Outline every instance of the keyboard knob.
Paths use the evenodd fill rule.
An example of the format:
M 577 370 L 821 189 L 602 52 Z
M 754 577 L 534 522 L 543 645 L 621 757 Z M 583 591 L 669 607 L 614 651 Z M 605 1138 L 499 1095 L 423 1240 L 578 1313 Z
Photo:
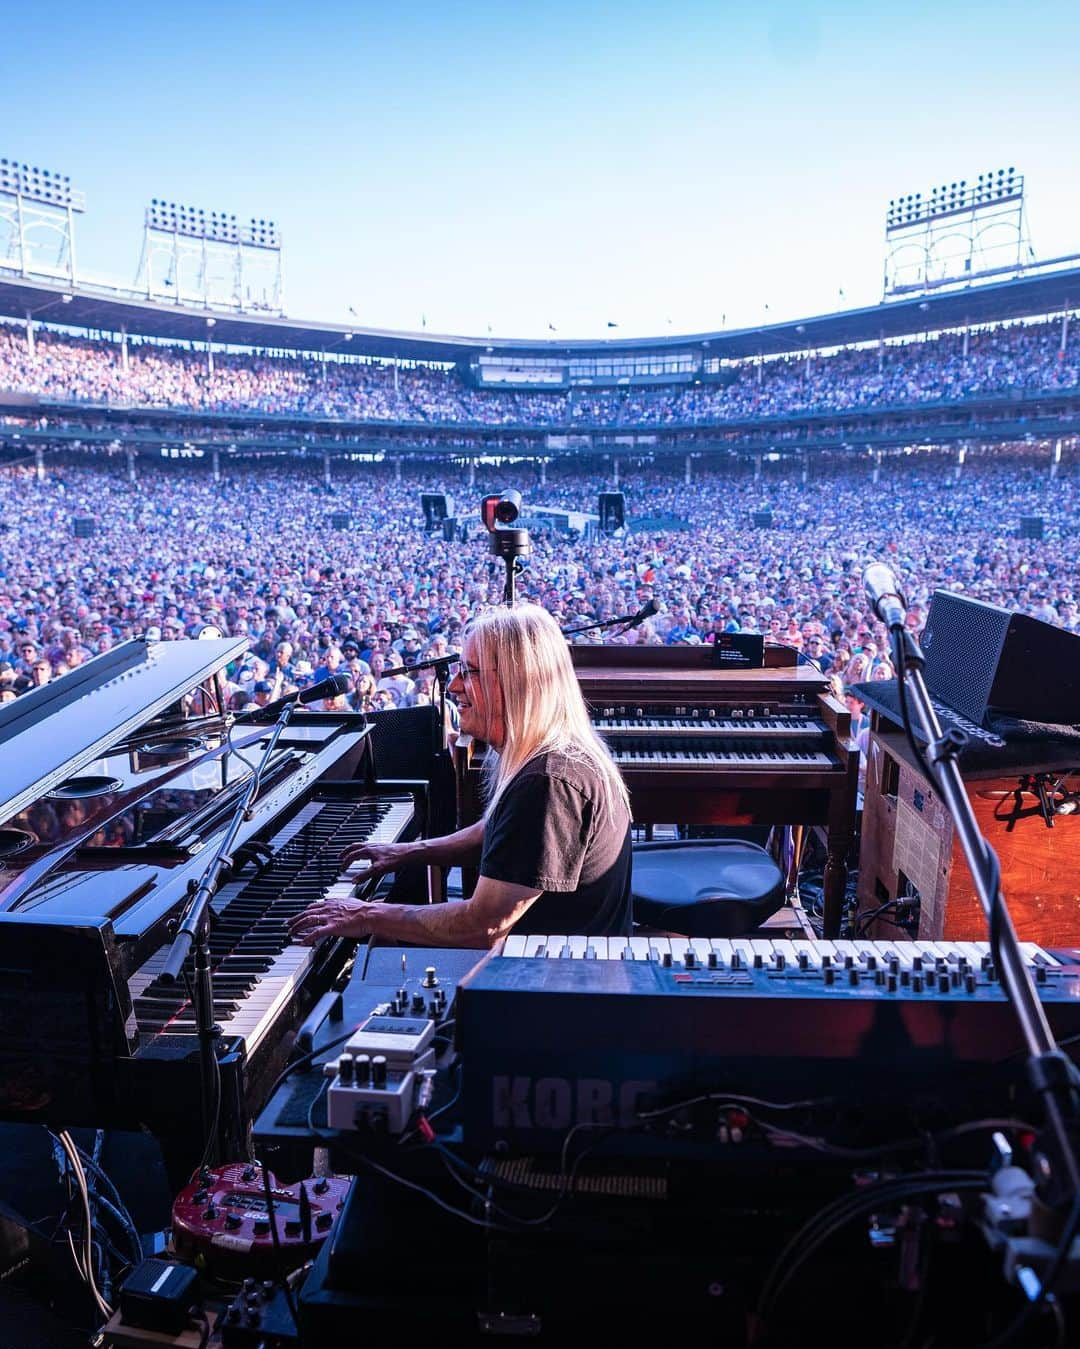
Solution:
M 425 1009 L 425 1001 L 423 993 L 418 991 L 413 995 L 411 1009 L 414 1014 L 422 1014 Z
M 975 974 L 972 970 L 968 970 L 964 976 L 964 984 L 965 992 L 969 994 L 975 993 L 977 984 Z
M 255 1236 L 265 1236 L 270 1234 L 270 1223 L 268 1218 L 264 1217 L 259 1217 L 254 1220 L 253 1225 L 253 1232 Z
M 860 981 L 860 972 L 857 966 L 853 966 L 848 969 L 848 981 L 851 986 L 857 986 Z
M 378 1088 L 385 1087 L 387 1083 L 387 1060 L 385 1055 L 374 1055 L 371 1060 L 371 1086 Z
M 226 1229 L 233 1230 L 239 1229 L 242 1225 L 243 1220 L 239 1215 L 231 1214 L 227 1214 L 225 1220 Z
M 888 993 L 896 993 L 898 985 L 898 975 L 894 972 L 890 971 L 886 978 L 886 988 Z
M 354 1082 L 355 1062 L 353 1055 L 348 1053 L 344 1053 L 339 1057 L 338 1066 L 338 1074 L 340 1081 L 343 1085 L 350 1085 Z
M 924 977 L 921 970 L 917 970 L 912 973 L 911 986 L 913 991 L 917 993 L 922 993 L 924 986 Z
M 432 988 L 436 986 L 438 981 L 436 975 L 436 968 L 433 966 L 426 966 L 423 981 L 424 988 Z
M 781 971 L 785 969 L 786 965 L 786 959 L 783 953 L 777 952 L 774 956 L 774 965 L 776 970 Z
M 693 969 L 697 963 L 695 952 L 691 949 L 687 949 L 684 955 L 684 964 L 686 969 Z
M 738 951 L 734 951 L 732 955 L 730 964 L 732 969 L 738 969 L 742 968 L 743 960 L 741 953 Z
M 756 969 L 762 969 L 764 963 L 762 954 L 758 952 L 753 955 L 753 967 Z
M 937 989 L 939 994 L 947 994 L 950 990 L 950 981 L 948 971 L 939 971 L 937 979 Z
M 665 968 L 670 968 L 673 962 L 670 951 L 664 951 L 661 955 L 661 966 Z
M 711 950 L 708 954 L 706 962 L 709 969 L 717 969 L 719 962 L 717 953 Z
M 800 969 L 806 971 L 809 966 L 809 957 L 807 951 L 800 951 L 798 954 L 798 964 Z
M 369 1084 L 371 1072 L 371 1059 L 369 1055 L 365 1054 L 355 1056 L 355 1078 L 357 1085 L 365 1086 Z
M 835 982 L 835 970 L 831 964 L 823 967 L 823 981 L 825 985 L 832 986 Z

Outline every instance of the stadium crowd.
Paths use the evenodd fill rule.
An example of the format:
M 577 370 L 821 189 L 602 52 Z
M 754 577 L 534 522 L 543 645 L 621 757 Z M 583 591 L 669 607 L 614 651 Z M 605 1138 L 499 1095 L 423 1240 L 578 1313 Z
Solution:
M 420 491 L 448 491 L 461 503 L 516 485 L 532 504 L 592 510 L 598 491 L 612 487 L 607 466 L 552 462 L 543 488 L 531 464 L 466 487 L 463 471 L 442 463 L 397 479 L 388 465 L 340 470 L 329 493 L 314 472 L 246 466 L 216 484 L 205 466 L 139 462 L 136 482 L 128 482 L 121 463 L 73 455 L 49 460 L 44 481 L 24 465 L 0 470 L 0 702 L 47 682 L 131 635 L 162 641 L 195 635 L 208 623 L 249 643 L 230 673 L 235 707 L 258 704 L 342 670 L 352 677 L 351 705 L 368 710 L 426 702 L 433 696 L 430 674 L 404 674 L 403 663 L 456 649 L 469 613 L 501 598 L 505 572 L 475 520 L 464 543 L 423 532 Z M 723 629 L 753 631 L 802 651 L 833 677 L 839 694 L 852 682 L 891 675 L 883 629 L 868 616 L 860 575 L 869 560 L 889 560 L 907 586 L 913 626 L 921 627 L 932 591 L 946 587 L 1080 631 L 1080 576 L 1075 563 L 1080 514 L 1076 461 L 1067 458 L 1051 480 L 1045 457 L 974 455 L 958 473 L 953 458 L 928 454 L 892 458 L 873 487 L 868 459 L 821 461 L 805 484 L 789 464 L 772 465 L 757 479 L 748 467 L 700 470 L 689 488 L 675 465 L 642 465 L 622 478 L 628 517 L 665 513 L 688 520 L 689 529 L 587 537 L 538 532 L 517 593 L 544 604 L 565 626 L 632 612 L 655 596 L 661 611 L 642 626 L 606 641 L 697 644 Z M 1043 541 L 1017 537 L 1021 515 L 1043 515 L 1048 527 Z M 96 521 L 92 539 L 74 538 L 72 521 L 82 515 Z M 754 527 L 752 512 L 772 510 L 773 528 Z M 349 529 L 332 529 L 331 512 L 347 513 Z
M 932 338 L 757 362 L 743 361 L 725 368 L 722 382 L 644 388 L 586 389 L 552 392 L 477 390 L 466 384 L 456 369 L 430 365 L 397 365 L 354 359 L 324 359 L 216 351 L 211 372 L 206 350 L 144 342 L 129 344 L 126 370 L 119 343 L 38 330 L 31 351 L 24 328 L 0 324 L 0 389 L 66 402 L 384 423 L 496 426 L 654 426 L 725 422 L 806 412 L 834 412 L 967 400 L 986 395 L 1080 389 L 1080 345 L 1074 336 L 1061 350 L 1061 324 L 1041 323 L 972 330 L 965 351 L 963 334 L 952 332 Z

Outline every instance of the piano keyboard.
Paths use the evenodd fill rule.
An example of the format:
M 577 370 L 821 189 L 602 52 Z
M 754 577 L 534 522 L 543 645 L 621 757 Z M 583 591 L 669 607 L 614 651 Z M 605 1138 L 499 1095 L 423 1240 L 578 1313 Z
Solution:
M 610 747 L 614 761 L 621 767 L 638 769 L 661 768 L 665 769 L 722 767 L 745 771 L 765 771 L 789 768 L 811 769 L 815 768 L 830 769 L 839 766 L 839 761 L 835 756 L 819 751 L 716 750 L 658 749 L 625 749 L 617 740 Z
M 766 738 L 790 740 L 819 740 L 830 735 L 827 726 L 819 720 L 789 717 L 747 718 L 684 719 L 653 717 L 640 719 L 599 717 L 592 720 L 593 729 L 603 737 L 641 736 L 646 737 L 685 737 Z
M 758 968 L 823 970 L 827 965 L 869 973 L 886 968 L 895 960 L 903 973 L 935 969 L 940 961 L 960 970 L 962 963 L 977 970 L 991 961 L 989 942 L 831 940 L 744 938 L 592 937 L 568 935 L 510 935 L 497 953 L 504 957 L 547 959 L 649 961 L 695 968 L 746 969 Z M 1020 945 L 1027 968 L 1059 969 L 1062 963 L 1038 944 L 1027 942 Z
M 413 818 L 413 802 L 408 798 L 314 799 L 269 841 L 274 860 L 253 878 L 226 884 L 213 899 L 210 941 L 216 1020 L 226 1037 L 244 1037 L 249 1056 L 315 962 L 318 948 L 290 944 L 286 921 L 312 903 L 354 888 L 349 876 L 367 868 L 352 866 L 342 873 L 339 854 L 350 844 L 395 842 Z M 195 1034 L 194 1011 L 181 986 L 166 986 L 157 982 L 169 948 L 163 947 L 129 979 L 129 988 L 139 1030 L 148 1035 Z

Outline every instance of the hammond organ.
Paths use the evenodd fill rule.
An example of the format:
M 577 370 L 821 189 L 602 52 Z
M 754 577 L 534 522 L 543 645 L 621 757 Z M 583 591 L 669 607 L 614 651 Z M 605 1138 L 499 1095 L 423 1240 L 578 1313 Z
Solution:
M 716 669 L 710 647 L 627 647 L 573 646 L 572 656 L 595 729 L 608 744 L 628 786 L 636 824 L 821 827 L 827 852 L 824 881 L 826 936 L 838 936 L 847 875 L 846 858 L 853 834 L 859 753 L 850 739 L 850 715 L 828 692 L 827 680 L 813 667 L 794 665 L 794 652 L 767 647 L 765 669 Z M 480 816 L 476 771 L 483 756 L 467 742 L 455 752 L 461 825 Z

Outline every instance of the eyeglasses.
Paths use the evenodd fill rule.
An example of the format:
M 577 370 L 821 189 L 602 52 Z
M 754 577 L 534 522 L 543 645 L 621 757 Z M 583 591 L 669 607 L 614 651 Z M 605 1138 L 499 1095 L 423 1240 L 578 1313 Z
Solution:
M 491 669 L 483 669 L 469 665 L 464 660 L 460 659 L 448 666 L 448 670 L 451 680 L 459 677 L 463 680 L 474 680 L 483 673 L 494 673 Z

